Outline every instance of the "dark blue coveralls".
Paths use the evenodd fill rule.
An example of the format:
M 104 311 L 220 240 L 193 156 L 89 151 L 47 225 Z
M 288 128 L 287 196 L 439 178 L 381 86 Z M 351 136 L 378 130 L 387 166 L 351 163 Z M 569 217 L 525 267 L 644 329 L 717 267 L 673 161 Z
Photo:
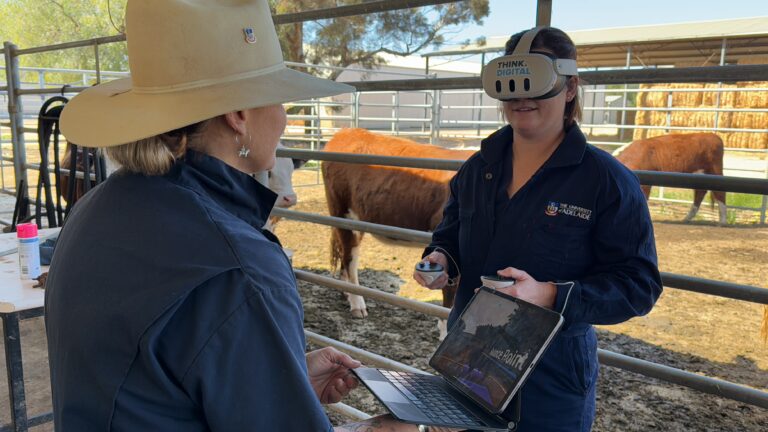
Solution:
M 435 230 L 432 243 L 425 251 L 425 255 L 438 248 L 450 255 L 459 267 L 449 258 L 449 276 L 461 275 L 456 300 L 449 319 L 449 326 L 454 323 L 480 284 L 480 275 L 495 275 L 498 270 L 511 266 L 525 271 L 537 280 L 558 283 L 554 310 L 563 313 L 565 324 L 522 389 L 520 432 L 589 431 L 594 417 L 596 384 L 598 373 L 596 334 L 591 324 L 615 324 L 649 312 L 662 291 L 651 221 L 645 199 L 636 176 L 607 153 L 588 144 L 577 126 L 569 128 L 563 141 L 548 160 L 510 200 L 505 189 L 511 177 L 512 129 L 506 126 L 483 140 L 480 151 L 464 164 L 450 183 L 451 194 L 444 210 L 443 220 Z
M 60 432 L 121 431 L 328 431 L 332 428 L 308 380 L 303 329 L 303 311 L 290 264 L 275 237 L 261 230 L 277 196 L 248 176 L 211 157 L 190 151 L 166 176 L 147 176 L 118 172 L 77 202 L 58 239 L 47 283 L 45 318 L 49 347 L 55 428 Z

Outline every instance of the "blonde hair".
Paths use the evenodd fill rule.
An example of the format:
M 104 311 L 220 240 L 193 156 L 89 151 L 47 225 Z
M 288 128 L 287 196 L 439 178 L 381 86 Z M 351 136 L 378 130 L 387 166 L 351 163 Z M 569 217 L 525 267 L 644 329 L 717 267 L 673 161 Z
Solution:
M 204 132 L 211 120 L 206 120 L 165 133 L 114 147 L 105 148 L 108 157 L 118 164 L 126 171 L 150 176 L 166 174 L 178 159 L 186 153 L 190 139 L 196 138 Z

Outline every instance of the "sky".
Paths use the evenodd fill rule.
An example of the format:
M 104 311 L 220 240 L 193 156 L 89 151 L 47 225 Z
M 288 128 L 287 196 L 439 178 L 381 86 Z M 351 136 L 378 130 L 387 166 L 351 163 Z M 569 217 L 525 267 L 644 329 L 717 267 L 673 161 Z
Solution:
M 740 18 L 763 16 L 768 18 L 768 0 L 552 0 L 552 25 L 566 31 L 615 27 Z M 485 18 L 482 26 L 467 26 L 452 37 L 456 44 L 468 38 L 473 40 L 481 36 L 507 36 L 535 25 L 536 7 L 536 0 L 490 0 L 490 15 Z

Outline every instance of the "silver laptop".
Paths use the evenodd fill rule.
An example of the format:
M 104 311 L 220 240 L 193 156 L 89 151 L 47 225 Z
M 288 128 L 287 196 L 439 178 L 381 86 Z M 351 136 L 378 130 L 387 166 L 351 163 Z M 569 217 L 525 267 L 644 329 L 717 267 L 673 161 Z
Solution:
M 395 417 L 404 422 L 423 425 L 491 431 L 505 431 L 516 426 L 500 416 L 512 400 L 563 323 L 563 319 L 560 314 L 484 287 L 478 291 L 431 358 L 429 364 L 440 375 L 418 374 L 370 368 L 358 368 L 353 371 L 364 385 L 378 398 Z

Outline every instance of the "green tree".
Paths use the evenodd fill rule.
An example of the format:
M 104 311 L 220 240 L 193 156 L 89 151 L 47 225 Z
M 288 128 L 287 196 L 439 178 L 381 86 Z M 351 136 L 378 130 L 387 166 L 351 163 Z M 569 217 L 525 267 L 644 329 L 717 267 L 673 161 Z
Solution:
M 457 33 L 463 24 L 472 22 L 480 24 L 489 12 L 488 0 L 471 0 L 467 1 L 417 8 L 397 10 L 383 13 L 369 14 L 311 22 L 279 25 L 278 29 L 285 58 L 292 61 L 343 67 L 354 64 L 369 68 L 381 65 L 385 62 L 378 54 L 383 53 L 405 56 L 416 53 L 430 46 L 436 47 L 444 43 L 448 34 Z M 274 12 L 278 14 L 332 7 L 340 3 L 347 4 L 362 4 L 365 0 L 352 0 L 344 2 L 333 0 L 269 0 Z M 309 71 L 333 79 L 337 77 L 342 71 Z M 305 51 L 304 46 L 311 47 Z
M 371 69 L 385 62 L 378 54 L 385 53 L 406 56 L 445 42 L 446 35 L 458 32 L 462 25 L 471 22 L 480 23 L 489 11 L 488 0 L 471 0 L 463 2 L 311 22 L 280 25 L 278 29 L 286 60 L 344 67 L 354 63 Z M 21 48 L 27 48 L 119 34 L 122 30 L 126 0 L 0 0 L 0 41 L 11 41 Z M 19 59 L 22 66 L 91 69 L 95 68 L 94 48 L 88 47 L 23 56 Z M 269 0 L 275 14 L 279 14 L 333 7 L 339 4 L 361 3 L 365 0 Z M 113 71 L 128 70 L 125 43 L 113 43 L 99 47 L 100 69 Z M 334 80 L 341 71 L 308 71 Z M 305 52 L 304 46 L 313 47 Z
M 121 33 L 126 0 L 0 0 L 0 41 L 10 41 L 22 49 L 113 35 Z M 93 47 L 86 47 L 20 56 L 20 66 L 78 69 L 94 69 L 96 65 Z M 101 70 L 124 71 L 128 69 L 128 64 L 125 43 L 113 43 L 99 46 L 99 61 Z M 53 80 L 60 79 L 62 83 L 78 80 L 79 76 L 70 76 L 58 74 Z M 29 80 L 22 75 L 23 82 Z

